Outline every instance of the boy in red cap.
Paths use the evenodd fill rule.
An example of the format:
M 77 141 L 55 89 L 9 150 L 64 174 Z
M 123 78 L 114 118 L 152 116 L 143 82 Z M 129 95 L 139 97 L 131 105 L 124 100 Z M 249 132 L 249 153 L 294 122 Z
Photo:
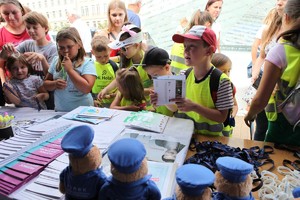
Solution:
M 205 134 L 209 135 L 222 136 L 223 124 L 227 117 L 229 111 L 233 106 L 233 99 L 231 83 L 228 77 L 213 66 L 211 63 L 212 56 L 216 49 L 217 43 L 215 34 L 212 30 L 204 26 L 193 26 L 186 34 L 175 34 L 172 38 L 174 42 L 180 43 L 184 43 L 184 56 L 186 64 L 192 68 L 191 70 L 187 70 L 186 75 L 186 98 L 177 98 L 173 99 L 177 106 L 178 112 L 174 115 L 177 117 L 191 119 L 194 121 L 195 133 Z M 210 89 L 211 85 L 213 81 L 219 81 L 217 85 L 218 87 L 215 91 Z M 152 94 L 151 97 L 152 103 L 155 103 L 157 99 L 157 94 Z M 215 80 L 211 80 L 213 73 L 219 73 L 219 78 Z

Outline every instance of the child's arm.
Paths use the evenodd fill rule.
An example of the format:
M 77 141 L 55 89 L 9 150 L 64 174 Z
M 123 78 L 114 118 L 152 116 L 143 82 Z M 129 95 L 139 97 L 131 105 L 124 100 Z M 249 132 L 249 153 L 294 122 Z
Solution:
M 43 85 L 39 87 L 38 90 L 38 94 L 35 96 L 38 101 L 41 102 L 49 99 L 49 94 Z
M 116 96 L 110 106 L 110 108 L 120 110 L 135 111 L 139 111 L 142 109 L 138 106 L 133 105 L 127 106 L 120 106 L 122 98 L 122 95 L 118 92 Z
M 45 78 L 44 84 L 43 85 L 45 89 L 49 91 L 53 91 L 57 89 L 65 89 L 67 86 L 67 84 L 65 80 L 61 79 L 53 80 L 53 75 L 49 73 L 48 72 Z
M 106 94 L 107 94 L 111 91 L 115 89 L 117 86 L 116 80 L 114 79 L 113 81 L 98 93 L 97 98 L 101 100 L 102 99 L 104 98 Z
M 238 111 L 238 104 L 235 96 L 234 99 L 234 104 L 232 110 L 232 117 L 235 117 Z
M 19 105 L 21 102 L 21 100 L 16 91 L 14 90 L 12 85 L 6 82 L 4 83 L 3 84 L 3 91 L 6 98 L 6 100 L 8 103 L 12 103 L 16 105 Z
M 197 113 L 200 115 L 201 115 L 206 118 L 216 122 L 223 123 L 226 119 L 229 111 L 227 110 L 229 109 L 224 110 L 220 110 L 208 108 L 199 104 L 195 103 L 192 101 L 186 98 L 176 98 L 171 100 L 171 101 L 175 102 L 179 110 L 183 112 L 188 112 L 192 111 Z
M 63 65 L 66 72 L 76 88 L 81 92 L 85 94 L 87 94 L 91 92 L 93 86 L 96 79 L 96 76 L 88 74 L 82 75 L 78 74 L 73 68 L 72 63 L 69 57 L 67 56 L 65 56 L 62 62 L 62 66 Z
M 38 61 L 41 61 L 43 69 L 43 72 L 46 76 L 47 72 L 48 74 L 49 64 L 47 60 L 44 55 L 39 53 L 33 52 L 25 52 L 24 55 L 26 56 L 26 60 L 30 63 L 33 64 Z

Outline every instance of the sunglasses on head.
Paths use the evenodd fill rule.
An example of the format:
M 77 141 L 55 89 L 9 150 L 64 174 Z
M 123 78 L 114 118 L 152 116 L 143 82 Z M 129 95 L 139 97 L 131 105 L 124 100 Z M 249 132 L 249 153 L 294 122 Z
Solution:
M 126 46 L 119 48 L 124 52 L 126 52 L 128 48 L 132 46 L 133 45 L 135 44 L 130 44 Z

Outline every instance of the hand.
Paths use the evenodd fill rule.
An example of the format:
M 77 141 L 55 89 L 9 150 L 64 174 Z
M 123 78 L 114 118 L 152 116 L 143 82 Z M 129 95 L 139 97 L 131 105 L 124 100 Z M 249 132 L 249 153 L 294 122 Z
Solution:
M 175 103 L 177 106 L 178 110 L 183 111 L 181 112 L 186 112 L 193 111 L 195 106 L 195 103 L 190 100 L 186 98 L 174 98 L 176 99 L 171 99 L 171 102 L 175 102 Z
M 55 79 L 56 89 L 65 89 L 67 86 L 67 82 L 65 80 L 61 79 L 57 79 L 56 81 Z
M 41 60 L 45 59 L 44 55 L 39 53 L 33 52 L 25 52 L 24 54 L 26 58 L 27 61 L 31 64 L 33 64 L 37 62 L 38 61 L 43 61 Z
M 103 99 L 105 99 L 106 95 L 109 95 L 107 93 L 109 92 L 107 91 L 106 90 L 105 88 L 99 92 L 97 96 L 97 99 L 101 101 Z
M 6 59 L 14 53 L 17 52 L 13 44 L 11 43 L 5 43 L 7 44 L 3 45 L 2 50 L 0 54 L 0 58 Z
M 150 101 L 153 106 L 156 106 L 158 100 L 158 96 L 157 93 L 154 92 L 154 90 L 150 90 L 150 96 L 149 94 L 150 98 Z
M 68 56 L 68 54 L 66 54 L 63 59 L 62 62 L 62 64 L 66 72 L 71 71 L 69 70 L 73 70 L 73 68 L 71 60 Z
M 244 118 L 245 123 L 249 128 L 251 126 L 251 122 L 253 122 L 256 118 L 258 116 L 249 114 L 249 111 Z
M 45 95 L 41 93 L 37 94 L 36 94 L 35 98 L 40 102 L 43 102 L 45 99 Z

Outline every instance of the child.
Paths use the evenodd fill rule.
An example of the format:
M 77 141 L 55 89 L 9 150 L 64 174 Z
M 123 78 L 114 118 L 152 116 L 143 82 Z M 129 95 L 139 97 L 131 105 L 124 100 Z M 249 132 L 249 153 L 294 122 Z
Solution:
M 119 34 L 117 40 L 107 45 L 112 49 L 121 49 L 120 51 L 121 53 L 120 58 L 121 56 L 120 68 L 127 68 L 132 66 L 136 66 L 138 72 L 142 80 L 143 87 L 145 88 L 145 93 L 147 99 L 150 100 L 147 96 L 149 95 L 150 89 L 153 85 L 152 81 L 151 80 L 146 72 L 142 67 L 142 64 L 144 56 L 144 49 L 142 41 L 143 39 L 143 34 L 141 31 L 141 29 L 134 25 L 130 24 L 126 24 L 122 27 L 122 31 Z M 99 97 L 101 98 L 109 92 L 108 88 L 105 88 L 100 92 Z M 115 82 L 113 82 L 114 86 L 115 88 Z
M 96 60 L 94 64 L 96 68 L 97 78 L 92 89 L 92 93 L 94 101 L 94 105 L 98 107 L 99 106 L 109 107 L 115 95 L 115 91 L 113 87 L 110 91 L 110 94 L 104 96 L 104 99 L 99 99 L 100 101 L 97 100 L 97 96 L 99 92 L 111 83 L 115 78 L 115 74 L 118 69 L 118 68 L 117 64 L 110 60 L 109 61 L 110 48 L 106 45 L 110 42 L 109 41 L 106 37 L 102 36 L 95 36 L 92 40 L 91 44 L 92 48 L 92 54 L 95 56 Z
M 172 38 L 174 42 L 180 43 L 184 43 L 184 54 L 186 65 L 191 66 L 191 70 L 186 79 L 186 98 L 176 98 L 172 100 L 176 103 L 178 111 L 175 115 L 177 117 L 191 119 L 194 121 L 195 133 L 205 134 L 209 135 L 222 136 L 223 123 L 227 117 L 229 111 L 233 106 L 233 98 L 231 84 L 229 79 L 225 74 L 221 74 L 217 92 L 212 95 L 210 91 L 210 83 L 211 75 L 216 69 L 211 64 L 212 55 L 215 51 L 217 46 L 216 36 L 212 30 L 203 26 L 194 26 L 185 34 L 175 34 Z M 157 100 L 157 94 L 151 94 L 151 101 L 155 104 Z M 212 96 L 216 96 L 216 101 L 215 103 Z M 171 110 L 175 112 L 176 110 Z
M 14 103 L 17 107 L 30 107 L 35 108 L 39 110 L 42 109 L 46 109 L 46 105 L 45 105 L 44 101 L 48 99 L 49 95 L 45 88 L 44 88 L 42 79 L 37 76 L 30 75 L 31 67 L 26 58 L 23 54 L 13 54 L 7 58 L 6 66 L 11 74 L 11 80 L 4 83 L 4 87 L 3 90 L 8 102 Z
M 80 106 L 93 106 L 93 100 L 92 96 L 90 92 L 94 84 L 96 77 L 96 71 L 93 62 L 90 58 L 85 58 L 85 51 L 81 39 L 77 30 L 71 26 L 67 28 L 63 29 L 58 32 L 56 40 L 58 48 L 59 56 L 55 57 L 49 69 L 45 79 L 44 85 L 46 89 L 50 91 L 54 91 L 55 110 L 68 112 Z
M 47 18 L 43 15 L 34 11 L 32 11 L 24 15 L 24 20 L 26 25 L 26 29 L 31 38 L 30 40 L 26 40 L 22 42 L 16 47 L 11 43 L 6 45 L 10 45 L 3 50 L 8 51 L 12 51 L 7 53 L 12 53 L 17 51 L 24 54 L 27 60 L 33 67 L 32 72 L 33 75 L 39 75 L 43 80 L 48 71 L 49 65 L 52 61 L 55 56 L 57 56 L 57 49 L 55 44 L 47 39 L 47 34 L 49 30 L 49 26 Z
M 147 73 L 150 77 L 169 75 L 173 75 L 171 71 L 171 67 L 170 65 L 171 61 L 167 52 L 164 50 L 160 48 L 154 47 L 146 52 L 144 57 L 143 64 L 143 68 Z M 173 112 L 170 110 L 165 106 L 152 106 L 155 108 L 155 112 L 169 116 L 173 116 Z
M 144 93 L 144 89 L 140 79 L 140 77 L 136 69 L 137 68 L 132 67 L 128 69 L 119 69 L 117 72 L 116 76 L 116 80 L 118 91 L 116 96 L 110 107 L 110 108 L 115 109 L 132 111 L 136 111 L 145 110 L 146 108 L 146 103 Z
M 171 51 L 170 56 L 172 61 L 171 64 L 171 71 L 175 73 L 176 74 L 180 74 L 181 69 L 182 70 L 185 70 L 189 68 L 185 63 L 184 56 L 184 47 L 182 43 L 174 43 L 171 49 Z M 207 27 L 210 28 L 214 21 L 210 14 L 206 11 L 200 11 L 200 9 L 197 9 L 197 10 L 192 17 L 188 25 L 187 30 L 186 32 L 191 29 L 194 25 L 202 25 Z
M 229 77 L 232 66 L 232 62 L 231 62 L 230 58 L 223 54 L 219 53 L 215 53 L 212 58 L 211 63 L 217 68 L 224 73 Z M 233 91 L 233 95 L 234 103 L 233 108 L 230 113 L 229 120 L 228 122 L 224 123 L 223 135 L 226 136 L 231 136 L 233 132 L 234 122 L 234 118 L 236 115 L 238 111 L 238 106 L 237 101 L 235 97 L 236 91 L 236 87 L 232 84 Z
M 10 47 L 13 52 L 19 51 L 17 52 L 23 53 L 27 60 L 32 66 L 32 70 L 31 75 L 37 75 L 44 79 L 48 71 L 49 65 L 52 61 L 55 56 L 57 56 L 57 49 L 55 44 L 47 39 L 47 35 L 49 28 L 48 20 L 45 16 L 35 11 L 32 11 L 24 15 L 24 20 L 26 25 L 26 29 L 28 33 L 32 39 L 26 40 L 21 43 L 15 48 L 11 42 Z M 46 103 L 48 109 L 54 109 L 54 99 L 53 94 L 51 91 L 49 94 L 49 99 Z

